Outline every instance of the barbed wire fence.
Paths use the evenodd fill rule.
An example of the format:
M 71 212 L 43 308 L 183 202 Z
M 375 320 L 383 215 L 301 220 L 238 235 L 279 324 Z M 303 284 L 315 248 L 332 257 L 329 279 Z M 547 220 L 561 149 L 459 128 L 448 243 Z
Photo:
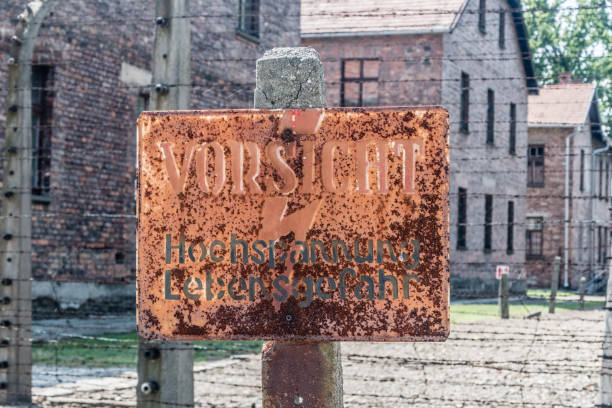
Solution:
M 600 298 L 591 301 L 586 311 L 577 311 L 580 300 L 577 294 L 566 292 L 556 303 L 563 313 L 534 315 L 549 298 L 545 293 L 513 299 L 511 308 L 514 319 L 498 320 L 499 312 L 485 303 L 454 304 L 450 314 L 456 317 L 449 340 L 442 344 L 409 344 L 382 346 L 357 343 L 345 345 L 345 398 L 347 406 L 526 406 L 582 407 L 598 405 L 600 375 L 612 375 L 604 364 L 610 358 L 602 348 L 604 341 L 604 312 Z M 62 315 L 58 309 L 37 311 L 33 336 L 28 321 L 30 309 L 26 308 L 3 315 L 0 325 L 3 332 L 0 347 L 32 346 L 33 362 L 7 359 L 0 361 L 0 371 L 16 365 L 23 376 L 34 376 L 33 399 L 42 406 L 132 406 L 137 404 L 135 366 L 139 346 L 131 325 L 126 324 L 126 333 L 112 333 L 112 324 L 126 321 L 120 316 L 111 316 L 103 310 L 74 309 Z M 248 406 L 246 402 L 258 405 L 261 389 L 257 366 L 260 345 L 256 342 L 198 342 L 193 346 L 197 361 L 224 359 L 222 363 L 202 362 L 194 368 L 195 403 L 182 405 L 172 401 L 158 401 L 170 406 Z M 2 220 L 29 220 L 34 223 L 47 219 L 82 219 L 85 224 L 133 221 L 136 214 L 129 212 L 104 212 L 94 208 L 83 213 L 72 208 L 32 209 L 9 214 L 8 199 L 32 196 L 29 185 L 10 185 L 5 179 Z M 493 174 L 526 175 L 526 166 L 512 170 L 481 169 L 482 164 L 492 160 L 526 160 L 528 144 L 518 144 L 516 155 L 506 156 L 507 145 L 451 147 L 454 174 Z M 72 12 L 70 18 L 49 16 L 42 24 L 43 33 L 31 38 L 56 39 L 53 27 L 75 28 L 130 24 L 151 24 L 155 17 L 144 4 L 131 10 L 135 14 L 145 14 L 143 18 L 125 18 L 125 11 L 102 18 Z M 143 86 L 94 82 L 75 85 L 58 84 L 51 87 L 21 86 L 12 89 L 25 93 L 33 91 L 80 93 L 90 90 L 109 93 L 141 91 Z M 255 83 L 239 81 L 221 84 L 194 80 L 189 83 L 169 83 L 169 87 L 192 86 L 201 96 L 214 95 L 222 88 L 230 98 L 250 99 Z M 67 133 L 72 129 L 70 124 L 32 125 L 11 122 L 7 119 L 4 149 L 17 148 L 10 154 L 19 154 L 14 163 L 32 163 L 35 147 L 9 144 L 7 135 L 12 131 L 26 134 L 35 128 Z M 451 266 L 482 268 L 500 264 L 521 267 L 524 261 L 508 262 L 506 245 L 491 247 L 491 256 L 485 261 L 451 258 Z M 95 132 L 101 129 L 133 135 L 133 125 L 109 125 L 99 119 L 81 118 L 78 125 L 79 131 Z M 448 54 L 436 60 L 493 62 L 512 60 L 509 56 L 477 54 L 470 56 Z M 195 13 L 175 17 L 179 19 L 237 19 L 236 13 Z M 416 79 L 380 80 L 383 84 L 428 82 L 435 86 L 460 79 Z M 509 223 L 497 220 L 493 222 L 472 221 L 460 224 L 479 230 L 489 225 L 504 232 Z M 36 244 L 35 249 L 6 247 L 2 252 L 4 259 L 45 249 L 43 244 Z M 354 15 L 329 12 L 320 15 L 338 18 L 358 17 L 380 17 L 382 13 L 373 8 Z M 201 63 L 255 63 L 255 58 L 198 58 Z M 19 292 L 4 296 L 0 301 L 3 305 L 31 303 L 32 299 Z M 541 199 L 542 195 L 525 190 L 515 194 L 494 194 L 501 199 Z M 476 83 L 523 80 L 523 76 L 509 77 L 484 76 L 469 78 Z M 32 283 L 30 276 L 4 276 L 1 283 L 5 290 L 20 282 Z M 36 66 L 41 64 L 29 58 L 9 60 L 8 54 L 3 57 L 5 66 Z M 8 228 L 2 232 L 4 241 L 41 238 L 33 234 L 11 234 Z M 483 158 L 462 157 L 461 150 L 492 150 Z M 33 108 L 28 104 L 7 103 L 8 111 L 14 113 Z M 68 65 L 75 61 L 70 57 L 44 60 L 44 64 Z M 552 217 L 544 220 L 544 228 L 566 224 L 565 219 Z M 426 57 L 382 60 L 380 61 L 421 63 Z M 566 7 L 567 12 L 611 7 L 604 2 L 600 7 Z M 429 15 L 450 12 L 425 8 L 415 15 Z M 595 193 L 571 196 L 571 200 L 594 200 Z M 7 394 L 23 392 L 10 389 L 8 377 L 0 386 Z M 578 158 L 577 148 L 591 149 L 591 145 L 575 145 L 569 157 Z M 570 267 L 587 268 L 591 263 L 571 260 Z M 590 245 L 569 245 L 571 251 L 587 251 Z M 561 149 L 546 156 L 562 159 L 568 156 Z M 545 168 L 544 175 L 553 177 L 564 171 Z M 103 283 L 107 281 L 94 275 L 80 280 Z M 125 153 L 125 149 L 105 147 L 105 153 Z M 529 223 L 525 220 L 511 223 L 522 231 Z M 468 198 L 482 198 L 486 193 L 468 191 Z M 518 246 L 512 250 L 523 256 L 530 248 Z M 98 186 L 101 195 L 110 193 L 114 187 Z M 541 259 L 539 263 L 552 270 L 552 261 Z M 10 40 L 15 44 L 28 40 L 27 35 Z M 166 350 L 184 350 L 182 345 L 165 346 Z M 545 238 L 543 244 L 559 244 L 555 238 Z M 50 195 L 64 187 L 51 184 Z M 466 252 L 482 253 L 483 248 L 467 248 Z M 601 174 L 601 169 L 585 169 L 585 173 Z M 546 12 L 550 9 L 529 9 L 521 12 Z M 484 131 L 472 131 L 470 135 L 482 136 L 484 145 Z M 565 200 L 566 195 L 549 195 L 545 197 Z M 495 120 L 495 124 L 510 125 L 509 120 Z M 526 128 L 516 136 L 526 141 Z M 135 249 L 123 250 L 126 255 L 135 255 Z M 579 177 L 579 169 L 572 168 L 573 177 Z M 499 13 L 499 9 L 487 9 L 486 13 Z M 460 223 L 451 224 L 452 235 Z M 337 59 L 323 59 L 323 62 L 341 62 Z M 338 86 L 339 82 L 329 81 L 327 86 Z M 588 218 L 583 224 L 594 225 L 594 221 Z M 451 200 L 456 200 L 457 192 L 451 191 Z M 604 60 L 612 57 L 603 55 L 594 58 Z M 596 200 L 610 200 L 598 194 Z M 5 99 L 10 88 L 1 92 Z M 571 224 L 571 231 L 581 227 Z M 496 102 L 503 108 L 507 102 Z M 471 105 L 487 105 L 477 101 Z M 471 120 L 474 124 L 487 121 Z

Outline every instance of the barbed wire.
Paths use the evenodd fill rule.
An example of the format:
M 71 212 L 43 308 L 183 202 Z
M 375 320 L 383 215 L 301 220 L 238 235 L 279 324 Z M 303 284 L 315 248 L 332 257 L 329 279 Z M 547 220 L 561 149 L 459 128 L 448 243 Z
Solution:
M 430 8 L 408 9 L 402 10 L 401 6 L 389 11 L 380 11 L 380 7 L 374 7 L 357 11 L 329 11 L 331 10 L 291 13 L 286 13 L 284 17 L 321 17 L 328 16 L 336 18 L 341 17 L 385 17 L 422 16 L 431 15 L 435 16 L 446 15 L 456 16 L 462 14 L 472 15 L 489 14 L 498 15 L 501 10 L 509 14 L 514 12 L 519 13 L 553 12 L 566 11 L 570 12 L 583 11 L 608 10 L 612 7 L 603 2 L 599 5 L 593 6 L 582 5 L 576 6 L 542 7 L 520 8 L 505 7 L 478 9 L 452 9 Z M 89 14 L 82 14 L 76 13 L 72 9 L 69 15 L 62 16 L 60 20 L 53 14 L 46 19 L 45 23 L 64 24 L 69 20 L 73 20 L 77 25 L 87 25 L 93 22 L 108 23 L 110 17 L 117 22 L 146 22 L 155 23 L 151 17 L 132 17 L 150 10 L 146 8 L 121 10 L 116 13 L 104 13 L 98 18 L 93 17 Z M 235 12 L 215 13 L 195 13 L 173 16 L 162 16 L 168 19 L 219 18 L 229 18 L 234 19 L 241 15 L 247 17 L 261 15 L 258 11 L 246 11 L 242 13 Z
M 528 331 L 499 322 L 476 325 L 453 325 L 452 334 L 448 342 L 440 346 L 444 350 L 461 350 L 460 353 L 467 353 L 471 350 L 486 350 L 490 353 L 501 352 L 507 348 L 521 349 L 527 352 L 518 357 L 488 356 L 466 357 L 462 355 L 454 358 L 440 354 L 433 357 L 422 357 L 415 345 L 414 357 L 381 355 L 349 352 L 343 356 L 351 363 L 367 363 L 376 370 L 387 370 L 390 364 L 397 364 L 407 370 L 416 370 L 429 387 L 449 386 L 486 388 L 502 390 L 506 387 L 520 391 L 520 395 L 505 398 L 499 395 L 490 395 L 482 390 L 472 393 L 466 392 L 462 395 L 449 395 L 437 396 L 426 394 L 368 392 L 365 387 L 362 392 L 346 392 L 347 397 L 362 399 L 370 397 L 387 405 L 404 404 L 424 404 L 428 406 L 436 404 L 500 406 L 510 405 L 543 406 L 542 402 L 535 397 L 537 392 L 544 392 L 551 387 L 538 381 L 561 378 L 574 377 L 588 378 L 599 375 L 602 357 L 600 347 L 604 338 L 603 332 L 599 335 L 596 328 L 589 326 L 589 331 L 573 328 L 574 332 L 564 332 L 567 323 L 603 325 L 602 317 L 598 313 L 594 319 L 589 315 L 565 319 L 554 329 L 542 329 L 540 319 Z M 53 348 L 56 357 L 51 364 L 56 370 L 39 366 L 39 371 L 30 370 L 27 374 L 56 376 L 59 380 L 66 379 L 73 380 L 75 384 L 81 379 L 83 373 L 69 372 L 58 374 L 57 368 L 64 363 L 59 354 L 68 350 L 77 350 L 81 353 L 104 350 L 112 352 L 129 351 L 134 357 L 139 345 L 133 340 L 115 339 L 106 335 L 77 335 L 70 338 L 52 341 L 44 340 L 31 344 L 34 349 Z M 98 206 L 92 205 L 89 212 L 61 211 L 54 210 L 41 213 L 23 214 L 15 216 L 4 216 L 0 219 L 20 218 L 47 219 L 57 217 L 85 219 L 84 223 L 93 222 L 135 222 L 135 213 L 123 210 L 102 212 L 97 211 Z M 152 28 L 153 18 L 127 18 L 120 13 L 108 14 L 104 16 L 94 17 L 76 14 L 67 19 L 52 18 L 45 22 L 48 29 L 55 23 L 67 27 L 74 21 L 75 26 L 81 26 L 98 24 L 112 29 L 114 25 L 147 22 Z M 217 84 L 199 80 L 193 82 L 194 91 L 204 95 L 225 91 L 228 95 L 252 97 L 253 82 L 237 82 Z M 391 62 L 462 61 L 498 62 L 518 60 L 518 56 L 508 57 L 501 55 L 445 56 L 428 56 L 399 59 L 380 59 L 381 63 Z M 34 90 L 62 92 L 85 92 L 93 90 L 107 94 L 146 90 L 149 86 L 88 84 L 84 86 L 67 86 L 39 87 Z M 498 258 L 504 264 L 525 266 L 525 262 L 504 262 L 513 257 L 522 260 L 525 248 L 515 248 L 512 256 L 498 256 L 498 253 L 508 251 L 505 246 L 501 248 L 494 247 L 486 260 L 480 259 L 474 262 L 450 258 L 451 266 L 489 266 Z M 445 367 L 465 373 L 485 372 L 500 373 L 502 381 L 490 383 L 484 379 L 487 375 L 474 379 L 468 375 L 457 375 L 443 381 L 428 375 L 426 368 L 439 369 Z M 258 385 L 239 384 L 232 381 L 219 381 L 212 376 L 205 378 L 196 378 L 195 383 L 215 384 L 218 395 L 234 396 L 233 391 L 218 389 L 222 387 L 243 387 L 253 390 L 260 390 Z M 494 192 L 495 199 L 569 198 L 562 194 L 502 193 Z M 490 155 L 476 158 L 458 157 L 455 162 L 480 163 L 484 160 L 524 160 L 529 156 L 522 153 L 511 156 Z M 450 174 L 525 174 L 527 169 L 512 169 L 508 171 L 500 169 L 484 170 L 466 168 Z M 532 224 L 525 222 L 509 223 L 496 221 L 489 223 L 470 222 L 449 224 L 453 228 L 457 226 L 476 227 L 490 226 L 496 228 L 511 225 L 518 228 Z M 100 324 L 95 321 L 95 316 L 107 316 L 105 312 L 91 312 L 76 310 L 70 317 L 86 316 L 92 320 L 81 325 L 81 329 L 100 329 Z M 404 80 L 379 80 L 381 84 L 413 84 L 422 81 L 445 83 L 461 81 L 453 78 L 425 79 L 412 78 Z M 610 6 L 604 3 L 603 7 L 583 6 L 572 8 L 542 8 L 522 12 L 541 12 L 603 10 L 607 13 Z M 349 15 L 332 12 L 305 16 L 356 17 L 382 17 L 387 14 L 379 12 L 374 5 L 369 12 Z M 37 316 L 55 320 L 44 324 L 49 329 L 69 329 L 70 323 L 53 319 L 57 313 L 37 311 Z M 254 62 L 256 58 L 200 58 L 193 59 L 205 63 L 223 63 Z M 558 393 L 575 393 L 590 397 L 594 392 L 577 386 L 567 386 L 563 384 L 555 389 Z M 237 13 L 212 13 L 191 14 L 175 18 L 237 18 Z M 561 402 L 553 402 L 556 407 L 583 407 L 585 402 L 572 396 Z M 501 81 L 526 80 L 523 76 L 509 77 L 472 77 L 471 81 Z M 0 327 L 0 338 L 7 333 L 17 333 L 30 326 L 12 322 L 11 327 Z M 507 146 L 452 146 L 451 151 L 486 149 L 496 151 Z M 346 380 L 374 382 L 380 379 L 368 370 L 366 376 L 345 376 Z M 416 14 L 406 11 L 395 15 L 435 15 L 449 12 L 433 9 L 422 9 Z M 89 248 L 85 245 L 75 250 L 90 251 L 114 251 L 125 248 L 114 244 L 101 248 Z M 91 121 L 86 120 L 79 123 L 78 130 L 97 129 L 104 121 Z M 105 126 L 103 132 L 126 131 L 134 132 L 134 127 L 117 125 Z M 541 349 L 561 353 L 567 351 L 585 353 L 568 357 L 556 354 L 547 359 Z M 213 402 L 199 402 L 192 404 L 177 404 L 172 401 L 158 400 L 169 406 L 208 406 Z M 129 149 L 103 148 L 99 155 L 114 153 L 130 155 Z M 5 315 L 11 318 L 27 318 L 30 314 L 24 311 L 14 312 L 4 309 Z M 611 57 L 607 55 L 578 57 L 582 61 L 606 61 Z M 543 226 L 561 226 L 567 222 L 562 219 L 544 219 Z M 78 59 L 57 59 L 48 59 L 45 63 L 64 64 L 76 63 Z M 572 200 L 585 200 L 602 199 L 591 194 L 571 195 Z M 404 384 L 415 379 L 402 373 L 393 377 Z M 16 342 L 10 345 L 30 345 L 32 338 L 14 338 Z M 54 185 L 49 187 L 49 193 L 68 191 L 69 187 Z M 547 146 L 547 157 L 553 158 L 566 156 L 564 152 L 548 154 L 556 148 Z M 470 316 L 475 314 L 455 308 L 450 316 Z M 529 124 L 525 121 L 495 120 L 495 124 Z M 565 170 L 545 169 L 544 175 L 565 174 Z M 74 127 L 53 124 L 44 128 L 50 129 L 78 129 Z M 103 195 L 113 187 L 97 186 L 96 195 Z M 98 276 L 82 281 L 106 283 L 108 279 Z M 588 262 L 569 262 L 570 267 L 591 266 Z M 31 193 L 25 190 L 17 188 L 9 190 L 15 195 Z M 576 306 L 577 300 L 573 298 L 557 304 Z M 477 316 L 494 317 L 498 314 L 478 311 Z M 569 250 L 587 250 L 588 246 L 572 245 Z M 480 197 L 486 193 L 471 192 L 472 185 L 467 197 Z M 570 104 L 556 101 L 548 106 L 579 104 L 570 100 Z M 26 153 L 19 160 L 31 160 L 38 157 Z M 485 106 L 489 104 L 477 101 L 470 103 L 470 107 Z M 547 237 L 542 239 L 543 245 L 559 241 Z M 36 251 L 5 251 L 5 253 L 28 253 L 37 255 Z M 341 62 L 340 58 L 323 59 L 324 63 Z M 495 102 L 494 107 L 507 107 L 509 102 Z M 492 42 L 498 39 L 477 39 L 474 43 Z M 483 248 L 466 250 L 469 256 L 472 252 L 483 253 Z M 595 174 L 598 169 L 584 169 L 584 174 Z M 584 224 L 588 227 L 595 225 L 597 221 L 586 220 Z M 207 351 L 211 348 L 195 345 L 197 351 Z M 44 40 L 58 34 L 46 33 L 40 38 Z M 470 136 L 485 134 L 481 130 L 471 131 Z M 464 10 L 460 13 L 475 14 L 480 10 Z M 135 250 L 123 250 L 126 255 L 135 255 Z M 487 13 L 499 13 L 499 9 L 486 9 Z M 166 350 L 185 350 L 180 346 L 171 347 Z M 66 245 L 61 242 L 53 242 L 46 246 Z M 525 130 L 517 130 L 517 135 L 525 137 Z M 482 124 L 488 121 L 476 120 L 469 124 Z M 35 234 L 29 237 L 16 235 L 12 238 L 35 238 Z M 87 344 L 86 341 L 111 343 L 107 344 Z M 331 80 L 327 84 L 333 86 L 342 83 Z M 541 260 L 542 265 L 553 265 L 548 260 Z M 109 25 L 108 15 L 117 17 Z M 22 64 L 41 65 L 26 61 L 17 61 Z M 525 106 L 526 102 L 518 101 L 515 106 Z M 354 405 L 369 405 L 365 402 L 356 401 Z M 13 302 L 24 301 L 29 299 L 13 298 Z M 296 13 L 289 13 L 285 17 L 298 17 Z M 234 32 L 234 30 L 223 30 L 217 34 Z M 447 103 L 448 107 L 461 105 L 458 103 Z M 517 149 L 530 147 L 519 143 Z M 34 280 L 16 278 L 15 282 Z M 573 151 L 568 156 L 577 157 L 578 153 Z M 101 167 L 93 165 L 94 171 L 100 171 Z M 144 5 L 139 10 L 150 12 Z M 91 239 L 98 243 L 109 240 Z M 0 356 L 4 356 L 4 351 L 0 345 Z M 449 196 L 455 198 L 457 193 L 451 192 Z M 478 89 L 472 86 L 469 91 L 473 92 Z M 578 225 L 570 225 L 574 232 Z M 211 32 L 215 30 L 204 30 L 200 33 Z M 518 380 L 509 376 L 517 374 Z M 235 87 L 245 88 L 226 91 Z M 572 175 L 580 170 L 572 169 Z M 228 357 L 232 352 L 222 353 Z M 528 393 L 534 389 L 534 396 Z M 584 145 L 588 150 L 592 145 Z M 503 89 L 495 90 L 502 94 Z M 507 214 L 504 208 L 500 213 Z M 593 244 L 593 253 L 597 251 Z

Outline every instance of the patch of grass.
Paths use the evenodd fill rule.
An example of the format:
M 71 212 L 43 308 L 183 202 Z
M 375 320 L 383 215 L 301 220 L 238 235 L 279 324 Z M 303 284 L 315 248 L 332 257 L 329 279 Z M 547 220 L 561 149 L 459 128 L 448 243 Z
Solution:
M 102 367 L 135 366 L 137 362 L 138 339 L 136 333 L 114 334 L 105 335 L 95 338 L 76 338 L 33 344 L 32 349 L 34 364 L 45 365 L 53 365 L 73 367 L 85 366 L 90 367 Z M 194 341 L 195 351 L 195 362 L 216 360 L 238 354 L 261 353 L 262 342 L 258 341 Z
M 476 304 L 451 304 L 451 323 L 468 323 L 490 318 L 499 318 L 499 306 L 496 304 Z M 509 305 L 510 318 L 520 318 L 526 315 L 540 311 L 543 313 L 548 313 L 548 303 L 543 302 L 539 303 L 528 303 L 524 304 L 513 302 Z M 579 306 L 577 301 L 568 302 L 558 301 L 555 309 L 561 312 L 564 310 L 577 310 Z M 604 300 L 600 301 L 585 301 L 585 310 L 600 308 L 604 306 Z
M 542 289 L 535 288 L 527 290 L 527 296 L 531 298 L 536 298 L 549 299 L 551 290 L 549 289 Z M 569 290 L 559 289 L 557 292 L 557 298 L 564 297 L 574 297 L 578 296 L 577 292 Z
M 137 362 L 138 339 L 136 333 L 112 334 L 95 337 L 66 339 L 57 341 L 34 343 L 32 349 L 34 364 L 43 365 L 54 365 L 72 367 L 106 367 L 135 366 Z M 223 359 L 238 354 L 253 354 L 261 352 L 262 341 L 196 341 L 195 346 L 195 362 Z M 463 304 L 456 303 L 451 305 L 451 323 L 467 323 L 487 319 L 499 319 L 499 312 L 498 305 L 494 303 L 479 303 Z M 528 314 L 537 312 L 548 313 L 548 303 L 543 299 L 534 304 L 533 300 L 526 304 L 512 301 L 509 308 L 510 318 L 520 318 Z M 579 306 L 577 301 L 563 301 L 560 294 L 556 309 L 560 312 L 566 310 L 576 310 Z M 529 297 L 548 299 L 549 291 L 537 289 L 528 291 Z M 585 301 L 585 310 L 604 307 L 604 301 L 592 301 Z

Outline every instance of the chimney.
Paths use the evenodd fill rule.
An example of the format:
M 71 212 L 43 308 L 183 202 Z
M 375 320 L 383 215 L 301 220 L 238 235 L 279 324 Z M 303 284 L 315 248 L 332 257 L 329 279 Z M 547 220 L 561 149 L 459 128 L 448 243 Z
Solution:
M 568 84 L 572 83 L 572 77 L 571 73 L 567 72 L 562 72 L 558 74 L 558 80 L 559 84 Z

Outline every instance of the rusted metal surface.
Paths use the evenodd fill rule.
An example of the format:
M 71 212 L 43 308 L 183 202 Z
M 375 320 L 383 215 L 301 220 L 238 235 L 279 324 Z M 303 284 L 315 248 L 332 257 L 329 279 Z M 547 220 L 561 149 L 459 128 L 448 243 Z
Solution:
M 139 120 L 138 259 L 138 333 L 149 339 L 304 339 L 399 341 L 444 340 L 449 330 L 448 114 L 443 108 L 336 108 L 332 109 L 165 112 L 145 112 Z
M 262 388 L 267 391 L 263 393 L 262 408 L 287 407 L 312 407 L 323 408 L 342 407 L 342 372 L 335 367 L 341 365 L 340 343 L 336 342 L 292 341 L 276 341 L 265 343 L 262 352 Z M 322 374 L 331 372 L 337 375 L 329 377 Z

